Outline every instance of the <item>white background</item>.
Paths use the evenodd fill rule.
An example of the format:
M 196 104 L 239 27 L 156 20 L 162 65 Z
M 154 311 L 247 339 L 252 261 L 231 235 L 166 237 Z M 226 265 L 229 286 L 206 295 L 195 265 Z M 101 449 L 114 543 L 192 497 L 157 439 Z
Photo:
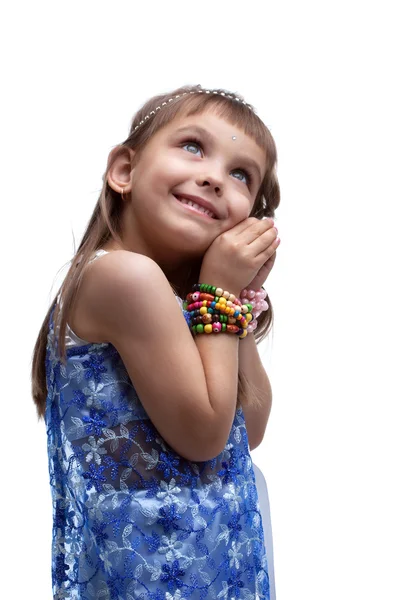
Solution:
M 133 113 L 151 96 L 187 84 L 226 88 L 244 95 L 270 129 L 278 147 L 278 174 L 283 199 L 275 217 L 282 241 L 267 285 L 275 311 L 274 334 L 260 349 L 274 391 L 272 412 L 264 440 L 252 457 L 265 476 L 270 494 L 277 600 L 399 599 L 399 381 L 399 157 L 399 24 L 394 12 L 395 2 L 246 2 L 226 1 L 176 2 L 95 1 L 9 2 L 1 17 L 2 93 L 1 127 L 2 333 L 2 368 L 1 505 L 2 587 L 8 584 L 12 599 L 51 598 L 51 503 L 44 422 L 38 423 L 30 391 L 30 361 L 39 328 L 61 280 L 57 273 L 72 257 L 96 203 L 109 151 L 126 137 Z

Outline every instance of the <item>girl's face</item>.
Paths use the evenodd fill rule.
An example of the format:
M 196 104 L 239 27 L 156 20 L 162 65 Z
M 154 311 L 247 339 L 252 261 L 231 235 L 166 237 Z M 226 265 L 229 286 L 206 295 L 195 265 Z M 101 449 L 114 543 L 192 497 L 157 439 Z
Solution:
M 137 164 L 130 173 L 130 182 L 118 184 L 128 192 L 131 188 L 131 201 L 125 210 L 123 221 L 123 237 L 130 249 L 150 256 L 160 264 L 162 258 L 175 262 L 190 257 L 201 257 L 217 236 L 234 226 L 249 216 L 266 170 L 266 152 L 239 128 L 230 124 L 211 111 L 189 117 L 179 117 L 157 132 L 148 142 Z M 174 196 L 187 194 L 208 200 L 217 219 L 206 218 L 185 208 Z

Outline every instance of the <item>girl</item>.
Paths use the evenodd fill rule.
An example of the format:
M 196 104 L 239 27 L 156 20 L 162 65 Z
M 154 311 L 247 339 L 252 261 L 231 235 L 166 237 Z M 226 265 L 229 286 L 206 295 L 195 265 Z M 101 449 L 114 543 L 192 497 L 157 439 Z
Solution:
M 274 316 L 261 287 L 273 265 L 279 240 L 272 218 L 281 198 L 275 170 L 277 154 L 271 134 L 248 103 L 228 92 L 189 86 L 149 99 L 134 117 L 128 138 L 110 152 L 101 195 L 65 279 L 46 316 L 35 346 L 32 365 L 32 391 L 39 417 L 46 419 L 50 480 L 53 503 L 52 579 L 54 599 L 135 599 L 270 598 L 269 576 L 258 497 L 250 451 L 262 441 L 271 406 L 271 390 L 255 344 L 267 335 Z

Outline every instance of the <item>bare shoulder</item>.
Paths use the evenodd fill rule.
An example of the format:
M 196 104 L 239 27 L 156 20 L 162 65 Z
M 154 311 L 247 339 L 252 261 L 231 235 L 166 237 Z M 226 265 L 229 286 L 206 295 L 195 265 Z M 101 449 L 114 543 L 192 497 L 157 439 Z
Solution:
M 114 343 L 113 333 L 117 335 L 126 332 L 126 327 L 131 324 L 126 322 L 127 318 L 131 322 L 135 317 L 134 311 L 144 310 L 144 304 L 153 306 L 157 301 L 153 294 L 161 288 L 160 297 L 168 295 L 177 304 L 171 287 L 163 271 L 155 261 L 144 255 L 128 251 L 120 250 L 114 251 L 94 261 L 88 270 L 87 281 L 89 299 L 93 316 L 96 320 L 97 327 L 102 336 Z M 136 316 L 136 331 L 140 320 L 139 312 Z
M 119 316 L 122 316 L 121 307 L 129 294 L 131 300 L 133 295 L 140 301 L 140 291 L 146 287 L 146 282 L 162 283 L 169 288 L 170 294 L 174 296 L 169 283 L 163 272 L 156 262 L 144 255 L 124 250 L 114 250 L 96 259 L 85 267 L 76 305 L 70 319 L 70 324 L 74 332 L 81 338 L 93 343 L 110 342 L 110 328 L 117 327 L 119 322 L 118 318 L 112 318 L 113 311 L 118 311 Z M 132 295 L 136 286 L 137 293 Z
M 153 275 L 157 272 L 160 277 L 162 276 L 167 280 L 161 269 L 155 261 L 145 255 L 125 250 L 113 250 L 87 265 L 85 276 L 90 287 L 97 286 L 103 287 L 112 283 L 121 285 L 132 280 L 132 277 L 136 277 L 145 276 L 150 270 Z

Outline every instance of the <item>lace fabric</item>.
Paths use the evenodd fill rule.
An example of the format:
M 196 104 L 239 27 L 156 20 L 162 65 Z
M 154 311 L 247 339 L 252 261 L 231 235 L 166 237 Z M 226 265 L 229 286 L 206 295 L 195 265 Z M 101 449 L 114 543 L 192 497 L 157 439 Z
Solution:
M 261 514 L 243 412 L 241 408 L 237 409 L 229 437 L 222 453 L 210 461 L 192 462 L 178 455 L 161 436 L 147 415 L 118 352 L 110 343 L 77 343 L 80 338 L 68 347 L 66 366 L 56 357 L 57 333 L 54 329 L 53 309 L 50 320 L 46 357 L 47 397 L 45 419 L 47 431 L 50 482 L 53 505 L 52 568 L 53 597 L 57 599 L 82 599 L 130 600 L 138 598 L 156 600 L 270 598 L 268 567 Z

